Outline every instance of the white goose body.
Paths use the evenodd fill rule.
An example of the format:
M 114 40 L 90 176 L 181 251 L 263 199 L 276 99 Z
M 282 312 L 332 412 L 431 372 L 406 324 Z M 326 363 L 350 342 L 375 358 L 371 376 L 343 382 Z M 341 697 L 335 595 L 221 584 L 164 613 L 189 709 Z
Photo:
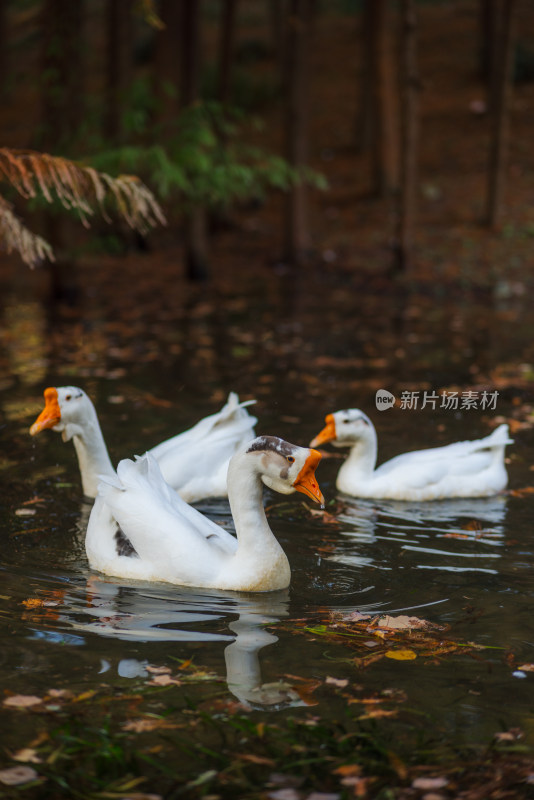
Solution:
M 116 476 L 103 478 L 90 518 L 86 538 L 86 550 L 90 566 L 106 574 L 118 577 L 167 582 L 182 585 L 240 591 L 268 591 L 286 588 L 290 581 L 290 568 L 286 555 L 269 527 L 263 505 L 263 482 L 274 490 L 287 494 L 300 490 L 322 504 L 323 498 L 313 474 L 321 456 L 316 451 L 291 445 L 275 437 L 259 437 L 231 458 L 228 473 L 228 494 L 236 532 L 236 538 L 183 501 L 166 483 L 154 458 L 149 453 L 136 461 L 126 460 L 120 462 Z
M 166 481 L 188 502 L 194 502 L 206 497 L 227 497 L 226 480 L 229 458 L 255 436 L 254 429 L 257 419 L 249 414 L 244 407 L 255 401 L 240 402 L 236 393 L 230 393 L 227 402 L 220 411 L 201 420 L 192 428 L 165 441 L 149 451 L 158 462 Z M 84 496 L 95 498 L 100 475 L 115 476 L 115 471 L 111 462 L 93 403 L 84 391 L 77 387 L 68 386 L 64 387 L 50 387 L 45 390 L 45 408 L 30 429 L 32 436 L 49 427 L 62 434 L 63 441 L 73 440 L 79 465 Z
M 504 460 L 505 446 L 513 442 L 509 437 L 507 424 L 500 425 L 486 438 L 469 441 L 463 441 L 440 447 L 410 452 L 400 455 L 376 467 L 377 449 L 377 434 L 371 421 L 360 409 L 350 409 L 329 414 L 326 418 L 326 426 L 310 444 L 314 447 L 330 441 L 335 447 L 350 447 L 349 454 L 338 473 L 336 485 L 341 493 L 361 498 L 424 501 L 454 498 L 487 497 L 498 493 L 506 487 L 508 478 Z

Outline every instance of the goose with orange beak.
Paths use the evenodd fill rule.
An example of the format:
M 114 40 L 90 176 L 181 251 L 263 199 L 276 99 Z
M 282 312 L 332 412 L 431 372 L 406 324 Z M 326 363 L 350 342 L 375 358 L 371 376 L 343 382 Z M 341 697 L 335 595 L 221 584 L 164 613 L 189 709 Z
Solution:
M 182 500 L 165 482 L 155 459 L 148 454 L 136 461 L 126 460 L 120 462 L 115 477 L 102 479 L 98 496 L 91 512 L 86 539 L 86 550 L 91 568 L 112 576 L 207 588 L 253 592 L 271 591 L 286 588 L 290 582 L 290 567 L 287 557 L 268 524 L 263 503 L 263 485 L 283 494 L 301 492 L 323 506 L 324 499 L 315 476 L 315 470 L 321 458 L 317 451 L 296 446 L 274 436 L 260 436 L 231 458 L 228 470 L 228 495 L 235 528 L 235 537 Z
M 364 498 L 422 501 L 467 497 L 488 497 L 501 492 L 507 485 L 508 477 L 504 461 L 505 447 L 514 442 L 509 437 L 507 424 L 500 425 L 488 436 L 476 440 L 462 441 L 440 447 L 408 452 L 398 456 L 376 467 L 377 453 L 377 434 L 372 422 L 364 412 L 358 409 L 348 409 L 329 414 L 325 419 L 326 425 L 309 445 L 314 448 L 327 443 L 339 448 L 349 448 L 349 454 L 339 470 L 336 485 L 339 491 L 348 495 Z
M 220 411 L 201 420 L 190 429 L 161 443 L 149 451 L 159 464 L 165 479 L 187 502 L 194 502 L 206 497 L 227 497 L 226 478 L 230 457 L 255 436 L 254 427 L 258 419 L 249 414 L 245 407 L 255 401 L 240 402 L 235 393 L 230 393 L 227 402 Z M 33 437 L 48 428 L 61 433 L 64 442 L 73 441 L 80 470 L 83 492 L 86 497 L 95 499 L 100 475 L 112 477 L 116 474 L 107 449 L 94 405 L 88 396 L 81 388 L 73 386 L 48 387 L 44 392 L 45 406 L 29 430 Z

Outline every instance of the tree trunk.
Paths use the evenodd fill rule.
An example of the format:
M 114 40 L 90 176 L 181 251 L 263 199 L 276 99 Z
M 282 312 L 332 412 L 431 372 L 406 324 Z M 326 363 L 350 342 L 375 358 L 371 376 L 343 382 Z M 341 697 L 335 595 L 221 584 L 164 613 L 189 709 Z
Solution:
M 393 48 L 391 37 L 389 5 L 388 0 L 366 0 L 363 11 L 362 24 L 363 58 L 361 108 L 358 129 L 358 144 L 361 150 L 372 147 L 373 179 L 373 192 L 383 198 L 398 187 L 399 157 L 396 132 L 397 122 L 394 81 Z
M 478 48 L 478 64 L 480 76 L 484 80 L 490 85 L 495 61 L 495 35 L 499 0 L 479 0 L 479 22 L 478 31 L 479 35 Z
M 402 118 L 402 159 L 401 188 L 397 220 L 397 229 L 393 267 L 394 272 L 404 272 L 410 267 L 413 256 L 413 242 L 417 205 L 418 176 L 419 124 L 419 82 L 417 66 L 417 25 L 416 0 L 402 0 L 401 8 L 402 18 L 401 72 Z
M 64 154 L 72 147 L 78 134 L 82 116 L 84 91 L 82 54 L 83 50 L 83 2 L 73 4 L 70 0 L 45 0 L 42 7 L 43 48 L 42 53 L 42 121 L 40 137 L 35 146 L 47 152 Z M 60 301 L 74 302 L 77 292 L 77 278 L 70 243 L 71 228 L 69 219 L 63 214 L 52 209 L 42 210 L 44 235 L 54 248 L 57 260 L 48 263 L 50 300 L 54 303 Z
M 489 180 L 486 217 L 488 225 L 495 230 L 499 228 L 502 214 L 502 207 L 507 163 L 509 136 L 509 102 L 511 93 L 513 54 L 513 24 L 516 5 L 516 0 L 502 0 L 500 34 L 498 38 L 498 49 L 496 53 L 496 68 L 493 73 L 495 77 L 491 92 L 491 135 L 489 161 Z
M 286 75 L 286 156 L 290 166 L 297 170 L 305 166 L 308 160 L 309 113 L 309 39 L 312 11 L 312 0 L 292 0 L 288 17 Z M 294 266 L 303 262 L 310 253 L 310 235 L 308 217 L 307 188 L 304 182 L 298 180 L 288 193 L 287 197 L 285 219 L 285 259 Z
M 0 74 L 2 78 L 0 85 L 0 95 L 4 100 L 9 93 L 10 73 L 10 66 L 8 58 L 9 35 L 7 15 L 7 5 L 6 0 L 0 0 Z
M 180 93 L 180 103 L 182 109 L 199 101 L 200 56 L 200 0 L 182 0 L 182 28 L 181 49 L 182 63 Z M 208 243 L 206 209 L 197 205 L 186 213 L 185 224 L 185 257 L 187 278 L 192 281 L 204 281 L 209 277 L 208 262 Z
M 237 0 L 223 0 L 219 50 L 219 69 L 218 98 L 220 103 L 224 105 L 228 104 L 230 96 L 231 82 L 231 73 L 233 60 L 235 39 L 235 26 L 237 6 Z
M 181 5 L 174 0 L 161 0 L 159 14 L 164 26 L 156 35 L 155 72 L 155 84 L 154 89 L 157 101 L 156 120 L 161 130 L 160 136 L 165 141 L 168 129 L 173 127 L 177 119 L 180 101 L 178 88 L 181 71 L 181 63 L 180 42 L 182 26 Z
M 114 144 L 121 144 L 124 139 L 124 124 L 123 113 L 127 105 L 127 94 L 131 86 L 133 72 L 132 67 L 133 33 L 132 5 L 130 0 L 107 0 L 106 8 L 107 12 L 107 75 L 104 132 L 107 139 Z
M 68 0 L 45 0 L 42 9 L 43 46 L 42 57 L 42 72 L 43 76 L 42 97 L 42 127 L 41 140 L 38 146 L 43 149 L 68 150 L 78 132 L 82 117 L 84 89 L 82 56 L 83 46 L 83 0 L 74 4 Z

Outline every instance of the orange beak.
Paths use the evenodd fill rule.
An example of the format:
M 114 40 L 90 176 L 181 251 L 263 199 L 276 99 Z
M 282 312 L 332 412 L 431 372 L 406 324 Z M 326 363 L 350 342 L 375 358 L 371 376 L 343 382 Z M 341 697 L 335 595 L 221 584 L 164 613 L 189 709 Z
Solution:
M 335 421 L 333 414 L 328 414 L 325 419 L 326 425 L 320 433 L 314 438 L 310 444 L 312 448 L 336 439 L 337 437 Z
M 30 429 L 30 434 L 33 436 L 45 429 L 52 428 L 61 421 L 61 412 L 58 400 L 57 390 L 53 387 L 49 387 L 44 391 L 45 407 L 33 424 Z
M 321 454 L 317 451 L 312 449 L 304 465 L 298 475 L 293 485 L 296 490 L 305 494 L 324 507 L 324 498 L 316 479 L 315 475 L 315 471 L 321 459 Z

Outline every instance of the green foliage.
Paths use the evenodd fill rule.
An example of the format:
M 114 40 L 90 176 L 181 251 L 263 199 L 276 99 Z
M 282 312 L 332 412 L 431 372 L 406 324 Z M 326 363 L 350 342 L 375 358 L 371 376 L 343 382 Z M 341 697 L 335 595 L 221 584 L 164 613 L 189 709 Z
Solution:
M 183 111 L 165 145 L 138 146 L 134 145 L 101 152 L 90 159 L 93 166 L 113 173 L 134 172 L 143 176 L 161 198 L 177 198 L 182 208 L 187 209 L 193 206 L 201 206 L 211 209 L 222 209 L 251 198 L 262 199 L 268 189 L 286 191 L 297 182 L 303 181 L 319 189 L 327 188 L 324 177 L 310 169 L 295 170 L 281 157 L 267 153 L 263 149 L 243 143 L 240 138 L 243 115 L 235 109 L 231 112 L 215 103 L 198 103 Z

